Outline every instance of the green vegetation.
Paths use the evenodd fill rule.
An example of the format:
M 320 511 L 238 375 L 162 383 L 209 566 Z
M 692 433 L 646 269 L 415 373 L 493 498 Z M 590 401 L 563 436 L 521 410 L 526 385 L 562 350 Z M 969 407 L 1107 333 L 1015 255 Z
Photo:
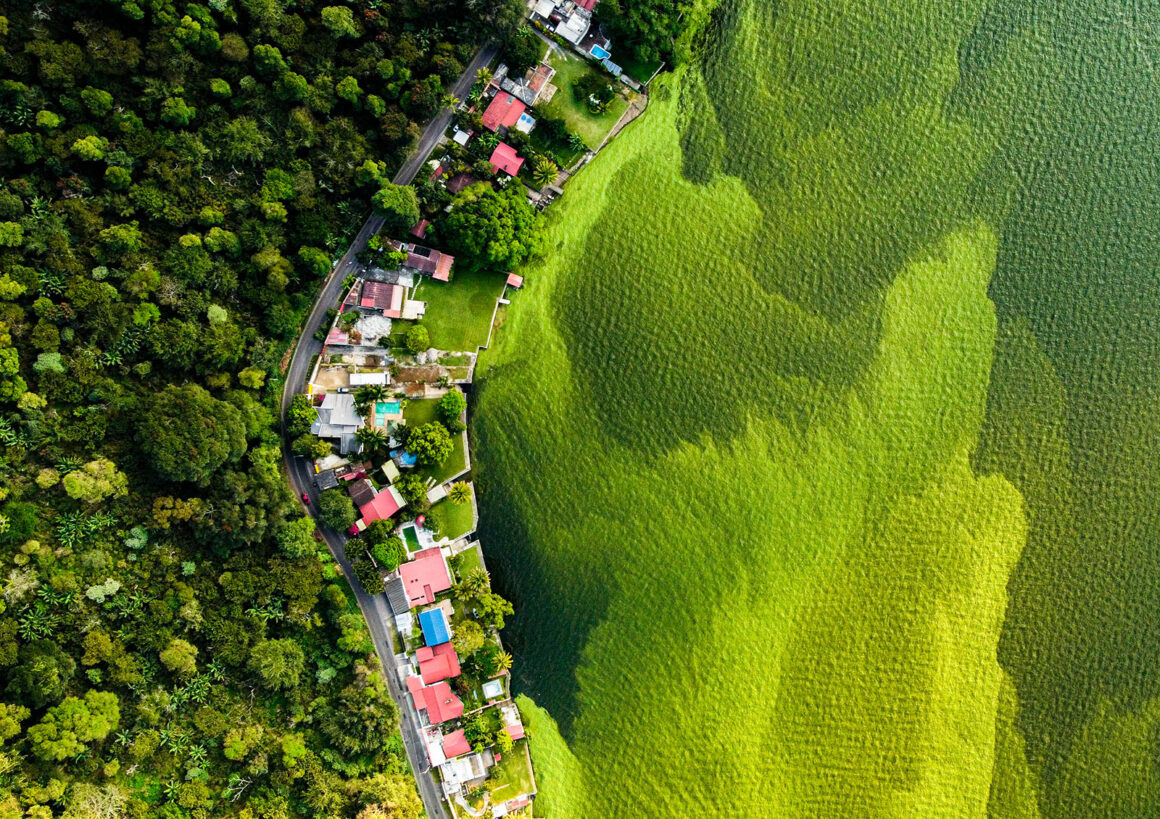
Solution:
M 473 530 L 473 510 L 470 504 L 456 504 L 448 498 L 433 505 L 428 514 L 428 528 L 432 528 L 432 524 L 442 537 L 446 537 L 453 540 L 463 536 Z
M 537 213 L 528 202 L 521 185 L 513 183 L 502 189 L 483 183 L 469 186 L 454 197 L 449 213 L 441 214 L 437 225 L 439 234 L 450 251 L 457 256 L 456 265 L 458 269 L 505 272 L 536 256 L 542 248 L 542 225 Z
M 595 83 L 602 88 L 611 84 L 618 89 L 622 87 L 606 73 L 593 67 L 588 61 L 573 53 L 558 53 L 554 50 L 549 57 L 549 62 L 557 71 L 552 83 L 559 88 L 549 104 L 537 107 L 546 116 L 562 119 L 568 130 L 579 135 L 590 149 L 597 148 L 626 110 L 628 103 L 624 97 L 617 95 L 608 103 L 603 112 L 595 113 L 590 109 L 586 96 L 577 93 L 576 89 Z
M 474 351 L 486 342 L 496 301 L 503 289 L 503 279 L 492 274 L 461 269 L 457 261 L 452 283 L 426 282 L 421 284 L 415 297 L 425 301 L 427 306 L 422 324 L 429 330 L 431 347 L 448 351 Z
M 417 816 L 421 809 L 408 773 L 394 709 L 357 609 L 334 566 L 281 472 L 280 363 L 322 277 L 375 203 L 405 228 L 418 213 L 415 192 L 383 185 L 401 166 L 422 125 L 482 41 L 509 36 L 524 12 L 518 0 L 458 10 L 453 27 L 430 25 L 441 3 L 421 0 L 404 4 L 220 0 L 204 3 L 63 0 L 44 7 L 10 3 L 0 20 L 0 529 L 3 591 L 0 613 L 0 741 L 4 742 L 0 815 L 139 818 Z M 308 434 L 316 412 L 301 398 L 284 421 L 297 450 L 320 455 L 326 447 Z M 334 525 L 349 520 L 350 501 L 323 501 Z
M 511 750 L 502 754 L 502 759 L 495 765 L 495 774 L 489 777 L 486 786 L 494 801 L 502 801 L 518 794 L 531 792 L 533 785 L 533 776 L 528 751 L 528 742 L 524 740 L 517 740 Z
M 463 434 L 450 435 L 451 450 L 441 465 L 426 465 L 418 466 L 411 472 L 424 480 L 432 477 L 436 483 L 441 483 L 463 472 L 467 468 L 463 442 Z M 437 422 L 438 399 L 410 400 L 404 410 L 404 422 L 413 430 Z

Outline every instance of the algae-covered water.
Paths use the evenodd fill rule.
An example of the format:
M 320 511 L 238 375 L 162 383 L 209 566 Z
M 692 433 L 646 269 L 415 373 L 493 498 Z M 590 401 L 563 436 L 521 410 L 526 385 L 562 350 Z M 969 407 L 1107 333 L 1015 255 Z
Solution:
M 518 608 L 505 635 L 516 656 L 516 686 L 530 697 L 541 816 L 1160 816 L 1160 297 L 1160 6 L 1125 1 L 879 3 L 723 0 L 699 36 L 699 59 L 655 85 L 648 111 L 576 178 L 549 213 L 549 255 L 526 271 L 529 281 L 487 357 L 474 421 L 487 561 Z

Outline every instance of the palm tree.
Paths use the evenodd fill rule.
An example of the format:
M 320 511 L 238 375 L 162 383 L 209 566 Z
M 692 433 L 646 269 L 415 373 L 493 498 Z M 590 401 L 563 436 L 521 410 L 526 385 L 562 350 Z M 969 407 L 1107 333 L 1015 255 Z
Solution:
M 485 569 L 478 568 L 471 571 L 455 588 L 455 597 L 462 601 L 478 597 L 488 591 L 490 587 L 489 576 Z
M 387 388 L 382 385 L 367 385 L 360 388 L 356 391 L 354 401 L 356 409 L 361 413 L 365 413 L 374 403 L 385 400 L 388 396 Z
M 558 167 L 553 161 L 546 157 L 541 156 L 537 158 L 533 167 L 533 172 L 532 176 L 533 180 L 538 186 L 542 188 L 555 182 L 558 174 Z
M 453 485 L 448 493 L 449 500 L 454 504 L 461 505 L 469 502 L 472 495 L 472 490 L 469 484 L 461 481 Z
M 496 664 L 500 670 L 507 670 L 511 668 L 513 661 L 512 655 L 505 651 L 500 651 L 496 658 Z
M 477 70 L 476 79 L 482 86 L 486 87 L 493 79 L 493 74 L 487 66 Z
M 381 453 L 389 448 L 389 437 L 386 431 L 380 428 L 367 426 L 363 426 L 355 431 L 355 438 L 369 454 L 375 455 Z

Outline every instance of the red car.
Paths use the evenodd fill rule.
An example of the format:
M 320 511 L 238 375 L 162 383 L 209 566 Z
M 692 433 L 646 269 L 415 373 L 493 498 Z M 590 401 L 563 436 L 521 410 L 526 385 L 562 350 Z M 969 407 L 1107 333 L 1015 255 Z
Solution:
M 301 495 L 302 500 L 306 505 L 310 505 L 310 498 L 308 492 L 303 492 Z

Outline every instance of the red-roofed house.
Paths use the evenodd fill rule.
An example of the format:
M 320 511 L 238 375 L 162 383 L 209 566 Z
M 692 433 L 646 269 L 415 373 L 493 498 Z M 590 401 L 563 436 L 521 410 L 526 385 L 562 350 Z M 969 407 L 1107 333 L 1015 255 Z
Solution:
M 525 735 L 525 730 L 523 724 L 516 724 L 504 726 L 503 730 L 514 740 L 524 739 Z
M 418 238 L 423 238 L 430 224 L 429 220 L 425 219 L 422 219 L 411 228 L 410 234 Z
M 381 309 L 387 318 L 401 318 L 405 294 L 404 288 L 400 285 L 374 281 L 367 281 L 364 285 L 360 305 L 365 308 Z
M 507 278 L 506 282 L 508 286 L 518 289 L 522 287 L 523 281 L 523 277 L 514 273 L 510 273 Z
M 431 276 L 436 280 L 445 282 L 450 281 L 450 274 L 454 258 L 447 254 L 440 254 L 435 271 Z
M 577 5 L 584 9 L 588 11 L 593 11 L 599 0 L 576 0 Z
M 421 550 L 416 553 L 415 559 L 400 566 L 399 571 L 411 608 L 434 602 L 436 594 L 451 588 L 452 582 L 445 561 L 438 547 Z
M 422 647 L 415 653 L 419 664 L 420 675 L 424 683 L 428 685 L 458 676 L 460 672 L 460 662 L 452 643 L 444 643 L 434 647 Z
M 424 687 L 418 677 L 412 676 L 407 678 L 407 687 L 412 696 L 416 710 L 426 711 L 428 721 L 432 725 L 437 725 L 447 721 L 462 716 L 464 708 L 462 701 L 452 692 L 447 682 L 440 682 L 432 686 Z
M 482 117 L 482 123 L 484 127 L 494 132 L 500 127 L 513 127 L 527 108 L 524 103 L 508 93 L 500 91 L 492 100 Z
M 370 502 L 360 506 L 360 513 L 365 523 L 388 519 L 407 504 L 395 487 L 391 486 L 379 492 Z
M 442 744 L 442 750 L 446 759 L 451 759 L 458 756 L 469 753 L 472 749 L 465 736 L 465 731 L 461 729 L 443 737 Z
M 515 149 L 502 141 L 495 149 L 489 160 L 494 172 L 503 172 L 511 176 L 516 176 L 524 163 L 524 159 L 518 155 Z

